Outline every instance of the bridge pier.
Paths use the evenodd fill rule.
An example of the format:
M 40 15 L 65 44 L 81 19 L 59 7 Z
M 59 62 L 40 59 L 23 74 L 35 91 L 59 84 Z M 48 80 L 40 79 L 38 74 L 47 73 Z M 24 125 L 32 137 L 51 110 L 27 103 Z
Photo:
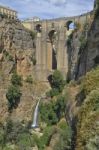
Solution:
M 90 22 L 88 21 L 92 22 L 93 16 L 93 10 L 92 12 L 86 13 L 82 15 L 78 16 L 63 18 L 54 19 L 50 20 L 32 21 L 26 21 L 22 22 L 24 26 L 33 31 L 34 30 L 36 30 L 37 34 L 36 40 L 36 50 L 35 48 L 36 54 L 36 59 L 37 63 L 35 67 L 36 77 L 37 80 L 42 81 L 48 81 L 48 76 L 52 74 L 55 69 L 57 69 L 62 72 L 62 73 L 65 79 L 68 71 L 68 54 L 67 50 L 66 41 L 69 35 L 69 34 L 73 31 L 69 30 L 68 26 L 70 22 L 76 23 L 80 25 L 80 29 L 82 29 L 84 27 L 85 23 Z M 55 62 L 56 61 L 57 65 L 55 66 L 53 65 Z M 56 50 L 56 54 L 52 53 Z M 53 39 L 53 36 L 56 36 L 55 39 Z M 56 60 L 54 60 L 55 58 Z

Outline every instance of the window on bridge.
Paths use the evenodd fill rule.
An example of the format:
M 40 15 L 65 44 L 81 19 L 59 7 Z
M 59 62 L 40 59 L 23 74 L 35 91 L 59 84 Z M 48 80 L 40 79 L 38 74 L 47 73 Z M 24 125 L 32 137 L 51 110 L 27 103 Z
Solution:
M 40 33 L 42 30 L 42 28 L 41 24 L 37 24 L 36 27 L 36 31 Z
M 67 30 L 72 30 L 76 29 L 76 24 L 72 21 L 68 21 L 66 24 Z

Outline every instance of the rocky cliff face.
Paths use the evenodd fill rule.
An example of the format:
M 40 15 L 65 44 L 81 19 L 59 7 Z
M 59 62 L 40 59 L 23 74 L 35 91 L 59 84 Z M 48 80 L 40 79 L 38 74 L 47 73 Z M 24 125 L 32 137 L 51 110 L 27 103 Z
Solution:
M 74 88 L 72 87 L 73 85 L 70 87 L 69 91 L 72 96 L 72 97 L 69 101 L 68 111 L 67 113 L 69 117 L 68 119 L 71 124 L 72 122 L 72 127 L 74 131 L 74 133 L 72 143 L 73 144 L 72 149 L 81 150 L 87 149 L 88 150 L 93 149 L 97 149 L 99 148 L 99 144 L 97 139 L 99 138 L 98 131 L 99 133 L 99 125 L 96 123 L 99 122 L 99 117 L 98 105 L 99 101 L 98 92 L 99 85 L 98 81 L 99 75 L 97 66 L 99 65 L 99 12 L 97 17 L 96 15 L 95 17 L 90 25 L 88 23 L 86 29 L 86 24 L 82 31 L 77 31 L 73 33 L 68 44 L 68 58 L 69 62 L 68 79 L 71 80 L 77 80 L 77 85 L 76 87 L 74 83 Z M 83 76 L 84 74 L 84 77 L 79 80 L 78 81 L 79 77 Z M 89 71 L 93 68 L 97 68 L 95 70 Z M 98 107 L 94 109 L 95 105 L 96 106 Z M 72 93 L 71 89 L 73 89 Z M 76 94 L 76 95 L 73 94 L 77 93 Z M 83 89 L 82 87 L 83 84 Z
M 77 70 L 78 73 L 77 76 L 78 77 L 85 74 L 85 73 L 89 71 L 93 68 L 97 66 L 99 63 L 99 20 L 97 19 L 95 19 L 92 24 L 90 30 L 88 32 L 87 41 L 87 45 L 80 56 L 79 64 Z
M 79 30 L 73 33 L 72 38 L 71 36 L 70 43 L 67 45 L 68 49 L 68 60 L 69 64 L 68 69 L 68 76 L 69 80 L 73 79 L 77 79 L 81 76 L 87 74 L 85 73 L 89 71 L 93 68 L 96 67 L 99 63 L 99 20 L 98 18 L 96 19 L 92 19 L 92 20 L 91 24 L 87 23 L 84 24 L 83 30 Z
M 29 74 L 33 73 L 33 64 L 30 58 L 34 54 L 33 43 L 32 37 L 30 35 L 29 31 L 26 30 L 19 21 L 11 20 L 4 19 L 0 18 L 0 51 L 0 64 L 2 67 L 2 69 L 7 76 L 8 78 L 8 74 L 11 73 L 11 72 L 15 64 L 16 66 L 17 72 L 23 76 L 23 77 Z M 4 68 L 5 66 L 5 70 Z
M 35 50 L 35 49 L 33 46 L 33 41 L 32 36 L 31 36 L 29 31 L 23 27 L 23 26 L 19 21 L 15 20 L 11 20 L 6 18 L 1 18 L 0 16 L 0 122 L 2 122 L 6 120 L 9 115 L 8 110 L 8 102 L 6 98 L 6 94 L 9 86 L 11 83 L 11 81 L 10 80 L 14 70 L 16 70 L 17 74 L 22 76 L 23 80 L 23 86 L 21 87 L 21 91 L 22 95 L 21 98 L 20 103 L 17 109 L 13 110 L 13 112 L 10 116 L 13 119 L 23 121 L 21 120 L 26 120 L 28 121 L 32 119 L 33 107 L 36 103 L 36 100 L 35 95 L 39 96 L 42 92 L 45 87 L 46 90 L 46 86 L 44 87 L 43 85 L 39 84 L 38 84 L 34 81 L 35 79 L 35 70 L 34 72 L 35 66 L 33 65 L 33 61 Z M 25 80 L 30 74 L 31 76 L 34 84 L 30 84 L 25 82 Z M 39 88 L 42 87 L 41 89 Z M 39 90 L 39 95 L 38 93 Z

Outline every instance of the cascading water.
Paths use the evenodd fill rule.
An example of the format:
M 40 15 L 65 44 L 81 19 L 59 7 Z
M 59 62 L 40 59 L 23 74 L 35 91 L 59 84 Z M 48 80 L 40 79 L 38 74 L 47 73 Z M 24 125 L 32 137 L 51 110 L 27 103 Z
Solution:
M 38 116 L 39 104 L 41 99 L 39 99 L 36 106 L 34 113 L 33 119 L 33 123 L 32 123 L 31 127 L 35 128 L 38 127 Z

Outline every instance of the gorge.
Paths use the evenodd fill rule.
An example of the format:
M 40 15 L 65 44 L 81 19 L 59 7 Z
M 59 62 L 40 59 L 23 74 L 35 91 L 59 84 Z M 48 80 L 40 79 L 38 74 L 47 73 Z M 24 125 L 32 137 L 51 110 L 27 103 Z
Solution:
M 36 21 L 32 22 L 28 20 L 22 22 L 18 19 L 8 18 L 4 15 L 0 15 L 0 150 L 99 150 L 99 76 L 99 0 L 95 1 L 95 2 L 95 7 L 93 11 L 76 17 L 58 18 L 60 19 Z M 40 133 L 35 133 L 34 129 L 39 126 L 40 130 Z M 73 24 L 73 29 L 69 26 Z

